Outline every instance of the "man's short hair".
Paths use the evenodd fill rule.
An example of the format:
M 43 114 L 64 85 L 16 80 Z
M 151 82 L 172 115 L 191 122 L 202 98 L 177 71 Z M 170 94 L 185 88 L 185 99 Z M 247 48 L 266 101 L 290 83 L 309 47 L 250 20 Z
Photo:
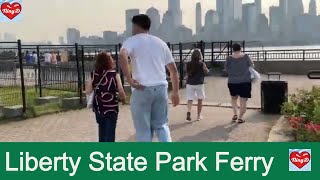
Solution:
M 149 30 L 151 26 L 151 20 L 148 16 L 144 14 L 139 14 L 141 15 L 137 15 L 132 18 L 132 23 L 144 29 L 145 30 Z
M 236 51 L 241 51 L 241 45 L 237 43 L 235 45 L 234 43 L 232 47 L 233 51 L 238 52 Z

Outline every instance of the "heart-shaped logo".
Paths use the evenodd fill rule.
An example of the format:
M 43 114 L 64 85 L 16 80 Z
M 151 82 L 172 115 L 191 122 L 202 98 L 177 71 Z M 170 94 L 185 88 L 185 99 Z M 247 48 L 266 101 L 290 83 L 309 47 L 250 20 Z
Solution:
M 0 7 L 2 13 L 11 20 L 13 19 L 21 12 L 22 8 L 21 4 L 17 2 L 15 2 L 11 4 L 7 2 L 5 2 L 1 5 L 1 9 Z
M 300 169 L 301 169 L 310 162 L 311 158 L 311 157 L 310 153 L 306 152 L 302 152 L 300 153 L 295 151 L 290 154 L 290 160 L 294 165 Z

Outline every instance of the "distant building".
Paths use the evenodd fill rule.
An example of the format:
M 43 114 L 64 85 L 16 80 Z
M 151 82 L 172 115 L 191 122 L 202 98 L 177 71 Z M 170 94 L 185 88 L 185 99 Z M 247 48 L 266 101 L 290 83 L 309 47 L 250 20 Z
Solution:
M 181 42 L 191 42 L 192 40 L 192 29 L 190 29 L 184 26 L 181 26 L 177 29 L 179 33 L 178 34 L 178 41 Z
M 196 5 L 196 33 L 197 33 L 201 30 L 202 26 L 202 11 L 201 4 L 199 1 Z
M 59 44 L 62 45 L 66 44 L 65 43 L 64 37 L 62 36 L 60 36 L 58 40 L 59 40 Z
M 102 37 L 96 36 L 92 36 L 86 37 L 84 36 L 80 38 L 80 44 L 90 45 L 97 44 L 104 44 L 104 41 Z
M 161 19 L 160 15 L 159 10 L 155 9 L 157 8 L 152 7 L 150 8 L 146 11 L 146 14 L 150 17 L 152 24 L 151 22 L 151 26 L 150 33 L 155 35 L 159 29 L 159 28 L 161 24 Z
M 299 43 L 304 44 L 317 43 L 320 38 L 319 29 L 320 31 L 320 16 L 315 16 L 307 14 L 303 14 L 305 15 L 301 15 L 295 18 L 293 25 L 295 32 L 294 37 L 293 35 L 292 40 L 298 41 Z
M 261 13 L 262 15 L 262 5 L 261 0 L 255 0 L 256 10 L 257 8 L 256 13 L 257 11 L 257 15 L 258 17 Z
M 103 39 L 104 43 L 111 44 L 115 44 L 117 41 L 118 36 L 117 32 L 111 31 L 104 31 L 103 34 Z
M 268 38 L 269 37 L 270 39 L 270 29 L 268 19 L 265 14 L 260 14 L 257 19 L 257 32 L 259 37 L 264 38 L 264 37 Z
M 67 31 L 67 44 L 72 44 L 79 43 L 80 41 L 80 31 L 75 28 L 68 28 Z
M 257 12 L 257 7 L 255 3 L 249 3 L 247 4 L 243 4 L 243 6 L 242 22 L 246 31 L 250 34 L 255 34 L 257 31 L 257 17 L 258 19 Z
M 180 27 L 182 24 L 182 13 L 180 0 L 168 0 L 168 11 L 172 13 L 172 15 L 173 27 L 176 28 Z
M 309 7 L 309 15 L 313 16 L 317 16 L 317 7 L 316 0 L 310 0 Z
M 217 12 L 212 10 L 208 10 L 205 16 L 205 26 L 208 27 L 209 27 L 213 25 L 218 25 L 219 23 L 219 16 Z
M 292 20 L 296 17 L 304 14 L 304 8 L 302 0 L 290 0 L 288 4 L 288 16 L 289 22 L 290 24 Z
M 132 34 L 132 18 L 137 15 L 139 15 L 140 12 L 139 9 L 129 9 L 127 10 L 126 11 L 126 17 L 125 15 L 126 21 L 126 32 L 125 30 L 126 37 L 130 37 Z
M 3 38 L 4 41 L 17 41 L 17 39 L 15 35 L 16 34 L 6 33 L 8 32 L 4 33 Z
M 234 25 L 234 22 L 241 21 L 242 19 L 242 0 L 216 0 L 217 6 L 216 4 L 217 10 L 218 14 L 219 12 L 220 24 L 224 25 L 223 26 L 224 32 L 227 32 L 230 28 L 233 23 Z
M 278 33 L 280 32 L 281 22 L 281 17 L 282 13 L 281 12 L 281 8 L 278 6 L 271 6 L 269 12 L 270 24 L 270 28 L 272 33 Z

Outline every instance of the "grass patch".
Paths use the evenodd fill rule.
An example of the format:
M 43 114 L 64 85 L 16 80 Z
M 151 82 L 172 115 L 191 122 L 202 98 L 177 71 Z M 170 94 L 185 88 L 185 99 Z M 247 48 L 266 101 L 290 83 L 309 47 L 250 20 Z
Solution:
M 24 118 L 30 118 L 37 117 L 43 115 L 61 112 L 64 111 L 61 102 L 49 104 L 41 105 L 37 105 L 36 106 L 35 101 L 40 95 L 39 89 L 37 89 L 33 87 L 26 87 L 26 103 L 27 107 L 26 112 L 24 116 Z M 0 87 L 0 104 L 7 106 L 21 105 L 22 103 L 22 98 L 21 87 L 13 86 L 11 87 Z M 45 89 L 43 87 L 42 91 L 43 97 L 48 96 L 53 96 L 58 97 L 62 99 L 65 98 L 69 98 L 78 96 L 78 93 L 76 92 L 67 91 L 63 90 L 59 90 Z
M 21 87 L 13 86 L 15 87 L 0 87 L 0 104 L 2 104 L 6 106 L 11 106 L 18 105 L 22 104 L 22 98 Z M 77 92 L 66 91 L 62 90 L 42 89 L 42 93 L 43 97 L 48 96 L 54 96 L 62 98 L 76 97 L 78 95 Z M 33 87 L 27 87 L 26 90 L 26 96 L 27 108 L 31 106 L 31 108 L 34 104 L 36 98 L 40 97 L 40 94 L 39 89 L 37 89 Z
M 38 106 L 34 106 L 33 109 L 33 116 L 36 117 L 49 114 L 57 113 L 62 111 L 61 104 L 62 103 L 54 103 L 50 104 L 47 104 Z

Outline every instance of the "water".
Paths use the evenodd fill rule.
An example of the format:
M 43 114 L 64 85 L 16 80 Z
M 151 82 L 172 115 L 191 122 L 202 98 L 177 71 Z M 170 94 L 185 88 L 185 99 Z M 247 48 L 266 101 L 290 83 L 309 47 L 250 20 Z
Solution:
M 265 46 L 257 47 L 246 47 L 245 49 L 246 51 L 250 51 L 267 50 L 302 50 L 315 49 L 319 49 L 320 51 L 320 45 L 306 45 L 304 46 L 269 46 L 263 47 Z

